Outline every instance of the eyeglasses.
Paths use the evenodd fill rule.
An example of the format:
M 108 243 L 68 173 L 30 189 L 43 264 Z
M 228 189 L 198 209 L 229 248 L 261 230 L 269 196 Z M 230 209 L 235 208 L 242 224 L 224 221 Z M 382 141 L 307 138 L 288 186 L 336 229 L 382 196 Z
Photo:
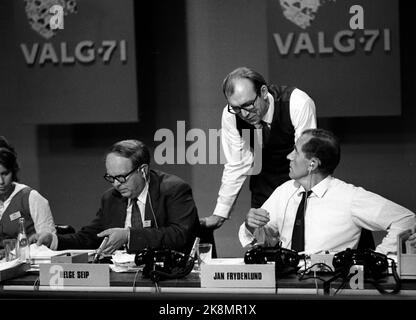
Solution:
M 119 183 L 124 183 L 128 180 L 129 176 L 137 170 L 137 168 L 134 168 L 133 170 L 128 173 L 124 175 L 110 176 L 112 175 L 106 174 L 102 177 L 107 181 L 113 184 L 116 179 Z
M 254 112 L 254 103 L 256 102 L 258 95 L 256 95 L 255 99 L 251 101 L 245 103 L 239 106 L 230 106 L 232 105 L 228 104 L 228 112 L 230 112 L 232 114 L 237 114 L 241 113 L 241 110 L 244 110 L 250 113 Z

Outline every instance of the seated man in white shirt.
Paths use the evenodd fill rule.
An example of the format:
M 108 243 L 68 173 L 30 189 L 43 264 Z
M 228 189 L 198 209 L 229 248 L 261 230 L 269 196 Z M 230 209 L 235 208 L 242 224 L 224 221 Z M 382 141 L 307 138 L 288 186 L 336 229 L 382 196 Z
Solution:
M 250 209 L 239 231 L 239 240 L 244 247 L 255 242 L 273 246 L 280 240 L 283 247 L 310 254 L 326 251 L 338 252 L 350 248 L 356 248 L 363 228 L 373 231 L 388 231 L 386 235 L 380 244 L 376 247 L 376 251 L 386 254 L 397 252 L 397 234 L 414 226 L 415 222 L 415 217 L 414 213 L 403 207 L 378 195 L 342 181 L 332 176 L 340 160 L 340 147 L 337 138 L 330 132 L 320 129 L 310 129 L 304 131 L 300 138 L 296 142 L 294 150 L 287 156 L 290 161 L 290 180 L 278 187 L 259 209 Z M 309 197 L 301 203 L 302 196 L 311 190 Z

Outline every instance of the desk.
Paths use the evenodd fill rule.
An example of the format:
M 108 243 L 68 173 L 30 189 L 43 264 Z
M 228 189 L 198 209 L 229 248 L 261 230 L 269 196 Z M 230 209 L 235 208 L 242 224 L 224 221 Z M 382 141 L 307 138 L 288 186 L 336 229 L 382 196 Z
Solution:
M 190 273 L 187 277 L 180 279 L 159 281 L 158 289 L 149 279 L 142 279 L 141 273 L 120 273 L 110 272 L 110 287 L 88 287 L 66 286 L 56 289 L 52 289 L 48 286 L 39 286 L 39 275 L 35 272 L 31 272 L 21 277 L 5 281 L 1 284 L 0 298 L 5 298 L 9 295 L 16 296 L 20 295 L 28 296 L 41 293 L 65 296 L 71 296 L 80 293 L 84 296 L 95 297 L 117 295 L 124 293 L 126 297 L 142 296 L 146 295 L 169 296 L 175 295 L 194 298 L 212 296 L 217 298 L 222 297 L 228 298 L 237 296 L 242 298 L 246 297 L 254 298 L 259 297 L 276 298 L 285 297 L 308 296 L 312 298 L 325 298 L 323 290 L 323 281 L 312 279 L 299 280 L 297 275 L 293 274 L 277 279 L 277 289 L 263 288 L 200 288 L 199 274 L 195 272 Z M 372 284 L 366 281 L 363 290 L 342 289 L 338 292 L 336 296 L 351 297 L 358 296 L 363 297 L 399 299 L 404 298 L 416 299 L 416 280 L 402 280 L 401 291 L 395 295 L 381 295 Z M 390 292 L 394 287 L 394 280 L 391 275 L 381 280 L 381 285 Z M 341 281 L 337 280 L 330 285 L 335 291 L 341 285 Z M 331 275 L 319 275 L 325 280 L 329 279 Z
M 371 312 L 372 318 L 391 312 L 397 317 L 398 312 L 405 314 L 413 313 L 416 297 L 416 281 L 402 281 L 402 290 L 396 295 L 382 295 L 370 284 L 365 283 L 365 290 L 342 290 L 335 296 L 323 295 L 322 281 L 318 281 L 318 291 L 314 279 L 299 280 L 295 274 L 277 280 L 277 290 L 260 288 L 200 288 L 199 274 L 192 273 L 183 279 L 160 281 L 158 291 L 150 280 L 142 279 L 140 273 L 135 279 L 135 273 L 118 273 L 110 272 L 110 287 L 79 287 L 67 286 L 55 291 L 48 286 L 38 286 L 38 274 L 30 274 L 4 282 L 0 290 L 0 299 L 7 299 L 6 303 L 14 309 L 27 306 L 27 301 L 32 301 L 33 310 L 48 310 L 53 306 L 54 310 L 70 310 L 74 314 L 97 318 L 102 315 L 108 316 L 110 308 L 127 315 L 136 314 L 145 315 L 149 319 L 247 319 L 270 319 L 273 314 L 281 315 L 289 311 L 298 317 L 309 316 L 323 311 L 327 313 L 334 310 L 341 310 L 350 316 Z M 386 288 L 392 290 L 394 283 L 390 277 L 383 281 Z M 337 288 L 342 283 L 336 282 L 333 287 Z M 23 306 L 21 300 L 26 299 Z M 225 316 L 227 309 L 229 313 Z

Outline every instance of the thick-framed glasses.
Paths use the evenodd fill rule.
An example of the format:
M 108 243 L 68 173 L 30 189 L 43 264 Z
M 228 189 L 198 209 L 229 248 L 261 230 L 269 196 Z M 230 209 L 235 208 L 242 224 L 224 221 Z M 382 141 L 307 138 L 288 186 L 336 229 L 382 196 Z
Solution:
M 233 114 L 237 114 L 241 113 L 241 110 L 244 110 L 250 113 L 253 113 L 255 109 L 254 105 L 257 99 L 258 95 L 256 93 L 256 98 L 251 101 L 249 101 L 239 106 L 230 106 L 232 105 L 228 104 L 228 112 L 232 113 Z
M 110 176 L 112 175 L 106 174 L 102 177 L 107 181 L 113 184 L 116 179 L 119 183 L 124 183 L 128 180 L 129 176 L 137 170 L 137 168 L 134 168 L 133 170 L 128 173 L 124 175 Z

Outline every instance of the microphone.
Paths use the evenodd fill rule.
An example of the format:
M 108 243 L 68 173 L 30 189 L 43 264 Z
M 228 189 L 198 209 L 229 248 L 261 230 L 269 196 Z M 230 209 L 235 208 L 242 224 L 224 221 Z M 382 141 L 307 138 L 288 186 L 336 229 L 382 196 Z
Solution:
M 189 255 L 187 264 L 192 261 L 194 261 L 196 257 L 195 258 L 196 252 L 197 250 L 200 242 L 200 238 L 198 237 L 196 237 L 193 245 Z

